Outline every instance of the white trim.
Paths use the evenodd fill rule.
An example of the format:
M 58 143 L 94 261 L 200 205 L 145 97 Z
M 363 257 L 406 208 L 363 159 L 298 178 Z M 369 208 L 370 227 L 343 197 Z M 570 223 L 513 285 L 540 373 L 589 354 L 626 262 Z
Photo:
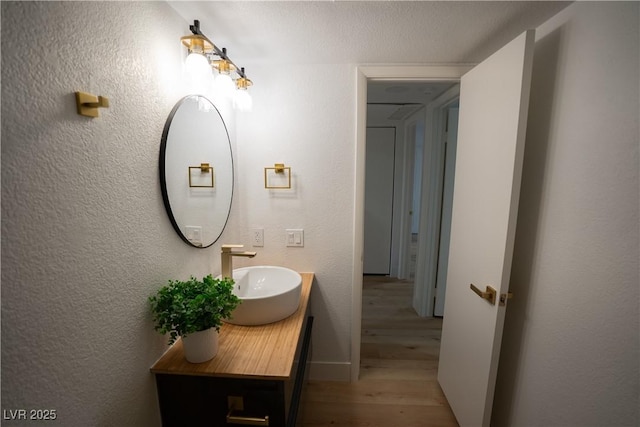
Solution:
M 399 261 L 401 254 L 402 235 L 401 232 L 403 213 L 403 194 L 405 182 L 403 168 L 404 170 L 405 146 L 404 140 L 405 134 L 402 126 L 394 125 L 395 132 L 394 169 L 393 201 L 392 210 L 392 228 L 390 276 L 399 277 Z
M 351 363 L 350 379 L 353 383 L 358 380 L 359 374 L 361 337 L 362 311 L 363 252 L 364 248 L 364 198 L 365 182 L 364 178 L 366 143 L 367 88 L 367 76 L 356 67 L 356 137 L 354 179 L 354 231 L 352 288 Z
M 404 145 L 403 172 L 402 207 L 400 211 L 402 220 L 399 256 L 399 268 L 397 278 L 402 279 L 410 279 L 411 255 L 411 239 L 413 226 L 413 222 L 415 215 L 419 215 L 420 209 L 413 213 L 413 198 L 415 190 L 415 176 L 416 172 L 415 163 L 415 150 L 417 142 L 416 137 L 416 130 L 421 123 L 425 132 L 426 114 L 426 108 L 422 107 L 414 113 L 403 123 L 404 133 Z M 419 173 L 422 175 L 424 171 L 424 161 L 422 161 Z
M 354 232 L 353 255 L 352 295 L 351 354 L 350 381 L 358 381 L 359 374 L 361 339 L 362 307 L 362 285 L 364 229 L 364 166 L 366 143 L 367 80 L 374 80 L 458 81 L 462 75 L 473 67 L 466 65 L 366 65 L 356 67 L 356 127 L 354 205 Z
M 459 81 L 460 77 L 472 68 L 474 64 L 444 64 L 440 65 L 364 65 L 357 67 L 358 73 L 364 74 L 367 79 L 376 80 L 403 81 L 401 80 L 418 81 Z
M 346 382 L 350 381 L 351 367 L 351 363 L 347 362 L 322 362 L 312 361 L 309 366 L 309 380 L 326 381 L 339 381 Z
M 443 180 L 444 174 L 445 146 L 441 143 L 444 137 L 443 121 L 444 110 L 459 97 L 459 86 L 457 85 L 440 96 L 427 106 L 427 125 L 425 129 L 424 169 L 426 172 L 423 176 L 421 202 L 421 215 L 420 230 L 418 238 L 418 247 L 415 282 L 413 300 L 413 306 L 420 317 L 433 317 L 436 279 L 437 274 L 442 197 Z

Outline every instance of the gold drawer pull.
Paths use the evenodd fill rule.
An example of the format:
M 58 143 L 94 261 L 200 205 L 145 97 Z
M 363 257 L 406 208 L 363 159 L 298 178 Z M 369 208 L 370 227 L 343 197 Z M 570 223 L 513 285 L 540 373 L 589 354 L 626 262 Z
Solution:
M 497 292 L 496 291 L 493 287 L 487 285 L 485 290 L 484 292 L 482 291 L 472 284 L 470 284 L 470 289 L 474 292 L 479 296 L 484 299 L 492 305 L 495 305 Z
M 249 417 L 233 415 L 233 410 L 227 414 L 226 419 L 227 423 L 232 424 L 244 425 L 263 426 L 269 426 L 269 416 L 265 416 L 264 418 L 254 417 Z

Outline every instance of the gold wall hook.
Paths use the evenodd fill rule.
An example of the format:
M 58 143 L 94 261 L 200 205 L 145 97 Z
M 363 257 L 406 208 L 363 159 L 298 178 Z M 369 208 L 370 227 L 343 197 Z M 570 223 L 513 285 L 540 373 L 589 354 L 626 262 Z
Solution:
M 99 108 L 109 108 L 109 98 L 102 96 L 98 96 L 91 94 L 83 92 L 75 92 L 76 98 L 77 110 L 78 114 L 89 117 L 99 117 Z

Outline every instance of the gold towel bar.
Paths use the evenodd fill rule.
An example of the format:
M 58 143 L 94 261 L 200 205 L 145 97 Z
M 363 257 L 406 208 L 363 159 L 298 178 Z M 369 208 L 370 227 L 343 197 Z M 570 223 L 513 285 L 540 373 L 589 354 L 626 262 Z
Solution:
M 291 189 L 291 167 L 287 167 L 282 163 L 277 163 L 272 167 L 264 167 L 264 189 Z M 269 185 L 268 178 L 268 171 L 272 170 L 277 174 L 287 174 L 288 176 L 287 185 L 275 186 Z
M 194 188 L 214 188 L 214 171 L 213 167 L 211 167 L 209 163 L 201 163 L 200 166 L 189 166 L 188 171 L 189 187 Z M 211 177 L 211 184 L 203 185 L 194 185 L 192 182 L 192 169 L 200 169 L 200 173 L 210 173 Z

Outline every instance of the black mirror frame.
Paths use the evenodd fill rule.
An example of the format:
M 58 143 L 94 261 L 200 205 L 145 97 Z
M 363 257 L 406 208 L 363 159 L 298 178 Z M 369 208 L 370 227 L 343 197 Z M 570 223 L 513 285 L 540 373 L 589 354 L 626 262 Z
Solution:
M 174 229 L 182 240 L 191 247 L 202 249 L 208 248 L 217 242 L 224 231 L 228 222 L 230 216 L 233 199 L 235 183 L 235 169 L 233 161 L 233 153 L 231 149 L 230 139 L 227 127 L 222 116 L 216 106 L 207 98 L 201 95 L 187 95 L 179 100 L 172 109 L 165 123 L 161 139 L 161 143 L 159 157 L 159 173 L 160 183 L 163 201 L 167 214 Z M 232 174 L 231 179 L 231 198 L 225 222 L 218 235 L 210 244 L 206 245 L 198 246 L 189 241 L 180 228 L 174 216 L 170 203 L 167 189 L 166 178 L 166 165 L 165 167 L 167 139 L 171 123 L 178 109 L 185 101 L 192 97 L 202 97 L 211 103 L 222 122 L 227 136 L 227 140 L 229 144 Z

